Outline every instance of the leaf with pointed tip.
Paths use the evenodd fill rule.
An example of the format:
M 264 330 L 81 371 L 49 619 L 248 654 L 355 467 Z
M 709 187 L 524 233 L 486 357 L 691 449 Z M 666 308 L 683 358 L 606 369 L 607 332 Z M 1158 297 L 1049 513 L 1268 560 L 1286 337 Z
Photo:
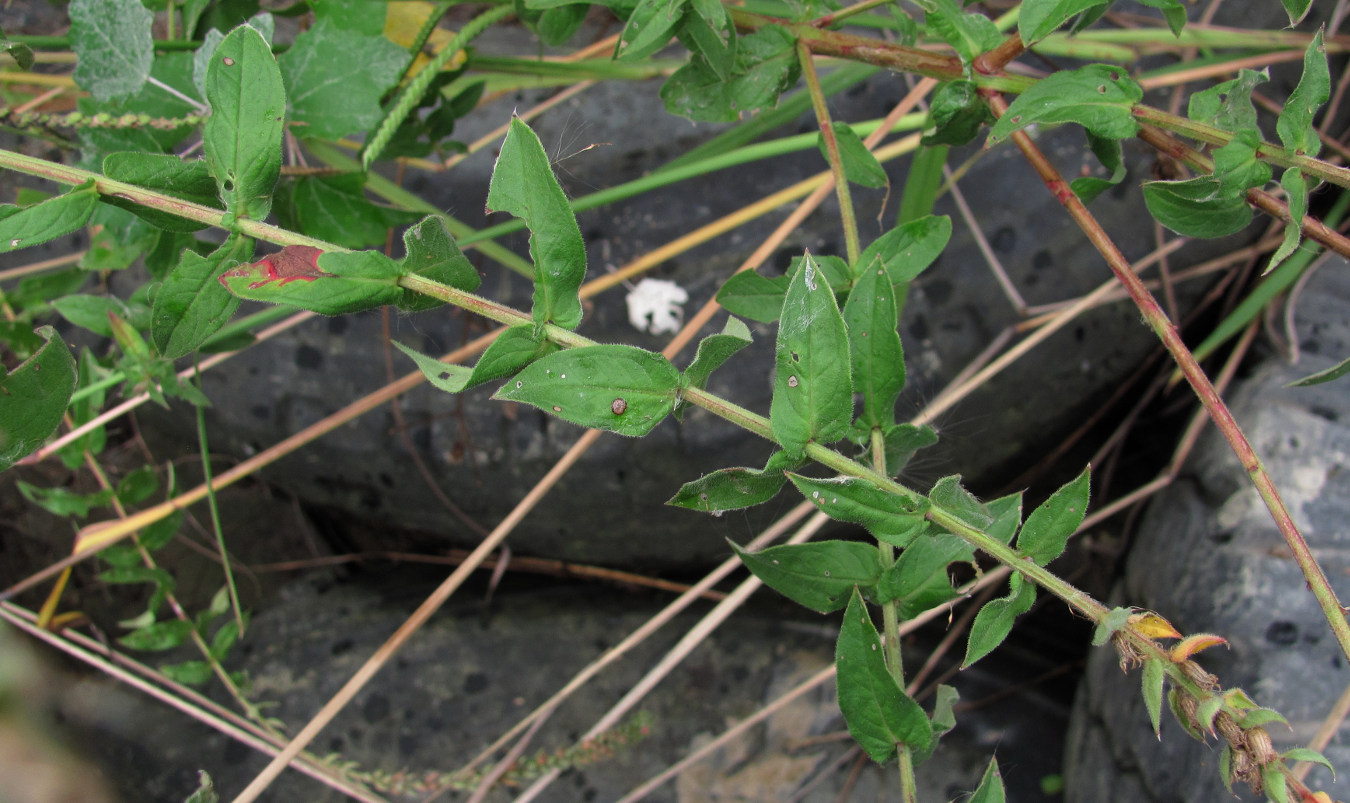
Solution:
M 1118 139 L 1135 136 L 1139 127 L 1132 113 L 1132 106 L 1142 99 L 1143 89 L 1121 67 L 1110 65 L 1094 64 L 1071 70 L 1056 72 L 1034 84 L 1012 102 L 1006 112 L 994 125 L 989 135 L 988 144 L 992 146 L 1019 130 L 1033 124 L 1077 123 L 1100 137 Z
M 179 262 L 166 277 L 155 296 L 151 319 L 151 337 L 161 356 L 171 360 L 193 352 L 220 329 L 230 318 L 238 307 L 239 299 L 217 280 L 223 271 L 232 267 L 252 250 L 252 240 L 235 236 L 205 258 L 189 249 L 183 252 Z
M 1021 523 L 1022 495 L 1019 491 L 992 501 L 985 505 L 986 510 L 992 515 L 993 521 L 984 530 L 985 534 L 1005 544 L 1011 544 L 1014 537 Z
M 535 360 L 558 350 L 558 346 L 547 340 L 534 340 L 532 326 L 522 325 L 507 329 L 493 341 L 473 369 L 462 366 L 442 362 L 395 341 L 394 345 L 414 360 L 430 383 L 442 391 L 454 393 L 500 378 L 511 376 Z
M 882 489 L 868 480 L 852 477 L 839 477 L 831 479 L 817 479 L 789 473 L 788 477 L 803 496 L 832 518 L 864 526 L 878 539 L 899 547 L 906 547 L 924 529 L 925 523 L 923 516 L 928 506 L 927 500 L 921 497 L 912 500 Z
M 867 429 L 895 425 L 895 405 L 906 379 L 903 349 L 897 329 L 896 307 L 892 283 L 881 259 L 879 255 L 861 273 L 845 305 L 842 313 L 847 327 L 854 392 L 862 394 L 862 409 L 857 423 Z
M 1263 275 L 1271 272 L 1287 259 L 1298 247 L 1302 233 L 1302 224 L 1308 208 L 1308 184 L 1306 179 L 1298 168 L 1292 167 L 1286 170 L 1281 179 L 1281 185 L 1286 195 L 1289 215 L 1289 219 L 1286 223 L 1282 242 L 1270 259 L 1264 270 Z
M 1002 37 L 992 20 L 982 14 L 963 12 L 960 4 L 952 0 L 914 0 L 925 11 L 927 27 L 950 45 L 960 57 L 963 63 L 968 64 L 981 54 L 998 45 Z
M 1006 597 L 993 600 L 980 609 L 971 625 L 966 654 L 961 668 L 968 667 L 1000 645 L 1009 634 L 1018 616 L 1030 610 L 1036 598 L 1035 586 L 1025 581 L 1021 575 L 1014 573 L 1010 578 L 1011 593 Z
M 1032 559 L 1038 565 L 1044 566 L 1064 552 L 1069 537 L 1075 532 L 1083 520 L 1089 500 L 1090 488 L 1090 470 L 1086 468 L 1076 479 L 1060 488 L 1030 514 L 1023 525 L 1017 541 L 1018 552 Z
M 857 265 L 871 265 L 874 257 L 881 258 L 893 284 L 896 288 L 897 310 L 903 306 L 904 290 L 920 273 L 935 261 L 948 244 L 952 231 L 950 217 L 928 215 L 896 226 L 871 243 L 859 257 Z
M 743 467 L 720 469 L 684 485 L 666 504 L 697 510 L 716 513 L 754 506 L 773 499 L 787 481 L 786 471 L 799 467 L 803 461 L 789 458 L 783 451 L 776 451 L 770 457 L 762 470 Z
M 729 317 L 721 333 L 705 337 L 699 344 L 695 358 L 684 372 L 685 386 L 700 389 L 704 389 L 711 374 L 733 355 L 751 344 L 752 340 L 749 328 L 737 318 Z
M 1165 674 L 1163 663 L 1159 658 L 1149 658 L 1145 660 L 1142 675 L 1142 692 L 1152 727 L 1156 736 L 1160 738 L 1161 718 L 1161 706 L 1163 697 Z
M 271 208 L 272 193 L 280 174 L 282 137 L 285 114 L 286 95 L 280 71 L 268 45 L 259 32 L 246 24 L 229 33 L 212 54 L 205 80 L 206 98 L 212 110 L 203 131 L 203 150 L 227 209 L 237 217 L 261 220 L 266 218 Z
M 494 394 L 493 399 L 524 402 L 578 425 L 634 436 L 646 435 L 673 410 L 679 387 L 679 372 L 661 354 L 626 345 L 596 345 L 556 352 L 533 362 Z
M 619 60 L 637 60 L 645 58 L 664 48 L 671 39 L 685 14 L 688 0 L 638 0 L 623 29 L 616 47 L 615 58 Z
M 1312 6 L 1312 0 L 1280 0 L 1290 20 L 1290 27 L 1295 27 L 1301 23 Z
M 792 279 L 783 305 L 776 348 L 776 370 L 770 416 L 774 437 L 791 456 L 800 455 L 808 443 L 827 444 L 846 436 L 852 411 L 852 385 L 848 355 L 848 337 L 843 318 L 837 306 L 833 292 L 814 262 L 810 257 Z
M 1179 36 L 1187 21 L 1187 14 L 1185 6 L 1177 0 L 1139 0 L 1142 4 L 1162 11 L 1164 19 L 1174 36 Z
M 1042 39 L 1079 14 L 1101 5 L 1109 4 L 1102 0 L 1026 0 L 1022 6 L 1018 18 L 1018 28 L 1020 37 L 1025 44 L 1029 46 Z
M 1332 367 L 1315 373 L 1291 383 L 1286 387 L 1302 387 L 1315 385 L 1336 380 L 1350 372 L 1350 357 Z
M 1070 184 L 1071 190 L 1085 203 L 1091 203 L 1100 193 L 1122 181 L 1126 174 L 1120 140 L 1098 137 L 1088 130 L 1087 135 L 1090 148 L 1105 168 L 1110 171 L 1110 175 L 1105 178 L 1098 176 L 1085 176 L 1074 179 Z
M 1238 198 L 1245 201 L 1248 189 L 1262 186 L 1271 179 L 1272 172 L 1269 164 L 1257 155 L 1262 143 L 1256 130 L 1246 130 L 1235 133 L 1228 144 L 1214 150 L 1214 178 L 1220 182 L 1219 195 L 1226 198 Z
M 915 425 L 903 423 L 883 428 L 883 439 L 887 470 L 893 477 L 900 472 L 918 450 L 936 444 L 938 440 L 936 432 L 928 425 Z M 853 428 L 853 438 L 861 444 L 870 443 L 870 430 L 859 426 L 856 422 Z
M 966 803 L 1005 803 L 1005 793 L 996 759 L 992 758 L 978 787 Z
M 994 117 L 988 106 L 979 95 L 975 83 L 965 80 L 956 80 L 943 83 L 935 90 L 931 103 L 921 142 L 923 146 L 946 145 L 964 145 L 974 140 L 983 126 L 993 121 Z
M 930 748 L 933 740 L 932 728 L 924 711 L 898 684 L 887 668 L 879 637 L 862 597 L 856 588 L 850 593 L 836 648 L 837 689 L 839 705 L 851 735 L 871 758 L 878 763 L 886 763 L 896 756 L 896 745 L 903 745 L 911 750 L 925 752 Z
M 502 145 L 490 183 L 487 205 L 490 211 L 505 211 L 523 220 L 530 231 L 530 251 L 535 267 L 533 317 L 537 330 L 551 322 L 566 329 L 575 329 L 581 320 L 582 312 L 578 291 L 586 270 L 585 245 L 573 212 L 551 168 L 548 156 L 534 132 L 519 117 L 513 117 L 507 136 Z
M 359 173 L 341 173 L 336 175 L 302 176 L 283 180 L 277 189 L 275 209 L 280 225 L 293 230 L 305 232 L 308 236 L 347 248 L 358 249 L 384 245 L 390 228 L 408 224 L 419 218 L 417 213 L 376 204 L 365 197 L 366 175 Z
M 395 303 L 402 297 L 403 289 L 396 283 L 403 270 L 399 264 L 375 251 L 343 252 L 322 252 L 310 246 L 289 246 L 254 263 L 227 270 L 218 279 L 233 294 L 246 299 L 291 305 L 326 315 L 339 315 Z
M 1330 77 L 1323 38 L 1324 30 L 1320 28 L 1305 51 L 1302 75 L 1298 84 L 1286 101 L 1277 120 L 1277 133 L 1285 147 L 1296 155 L 1317 156 L 1321 148 L 1321 142 L 1313 120 L 1317 112 L 1330 96 Z
M 660 95 L 670 113 L 701 122 L 734 122 L 743 114 L 750 114 L 776 103 L 780 94 L 795 84 L 800 71 L 793 36 L 779 26 L 767 25 L 738 39 L 730 79 L 726 78 L 699 53 L 692 54 L 689 62 L 670 76 L 660 89 Z
M 823 541 L 771 547 L 753 553 L 747 552 L 733 542 L 729 542 L 746 567 L 762 582 L 798 604 L 821 613 L 826 613 L 843 608 L 856 588 L 872 589 L 881 575 L 879 552 L 875 546 L 854 541 Z

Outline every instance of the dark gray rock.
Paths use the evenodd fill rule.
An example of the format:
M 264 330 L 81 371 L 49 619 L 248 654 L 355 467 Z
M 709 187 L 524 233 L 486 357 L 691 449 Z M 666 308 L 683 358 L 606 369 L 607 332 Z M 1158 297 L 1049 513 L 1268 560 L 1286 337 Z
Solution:
M 1350 679 L 1345 660 L 1288 549 L 1226 442 L 1210 429 L 1189 463 L 1188 474 L 1153 502 L 1139 529 L 1115 602 L 1158 611 L 1185 633 L 1214 632 L 1229 640 L 1229 649 L 1208 649 L 1198 660 L 1227 687 L 1243 687 L 1259 704 L 1284 713 L 1293 728 L 1269 727 L 1278 750 L 1307 744 Z M 1344 523 L 1350 515 L 1350 475 L 1343 470 L 1350 455 L 1350 399 L 1343 381 L 1306 388 L 1286 388 L 1287 383 L 1331 365 L 1350 352 L 1350 285 L 1344 260 L 1325 265 L 1300 294 L 1296 304 L 1301 361 L 1295 366 L 1268 362 L 1231 394 L 1230 405 L 1339 597 L 1350 597 L 1350 538 Z M 1148 727 L 1137 674 L 1122 675 L 1112 650 L 1094 650 L 1076 703 L 1066 759 L 1070 802 L 1219 801 L 1225 794 L 1218 772 L 1219 749 L 1190 740 L 1166 712 L 1161 743 Z M 1346 797 L 1347 781 L 1332 782 L 1325 770 L 1317 769 L 1309 781 L 1338 799 Z M 1339 736 L 1324 753 L 1340 769 L 1350 766 L 1350 747 Z

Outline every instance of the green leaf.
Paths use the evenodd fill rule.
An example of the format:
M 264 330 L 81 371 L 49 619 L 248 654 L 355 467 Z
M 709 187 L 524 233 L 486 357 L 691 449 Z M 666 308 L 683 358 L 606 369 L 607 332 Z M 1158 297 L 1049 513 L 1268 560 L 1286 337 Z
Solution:
M 1187 21 L 1187 15 L 1185 6 L 1177 0 L 1139 0 L 1143 5 L 1158 9 L 1162 11 L 1164 19 L 1174 36 L 1179 36 Z
M 233 294 L 245 299 L 285 304 L 328 315 L 337 315 L 395 303 L 402 297 L 403 289 L 396 284 L 403 268 L 378 252 L 322 252 L 309 246 L 289 246 L 254 263 L 227 270 L 218 279 Z
M 172 680 L 178 683 L 189 686 L 201 686 L 209 682 L 214 676 L 214 672 L 210 663 L 202 660 L 195 660 L 160 666 L 159 671 Z M 191 803 L 195 801 L 219 801 L 207 776 L 206 786 L 198 789 L 184 803 Z M 202 770 L 201 775 L 206 775 Z
M 140 328 L 139 324 L 144 323 L 144 316 L 140 314 L 142 308 L 133 308 L 121 299 L 111 296 L 84 294 L 76 294 L 57 299 L 51 305 L 70 323 L 105 337 L 112 337 L 112 331 L 109 316 L 111 314 L 133 321 L 133 326 Z
M 700 389 L 705 388 L 712 373 L 736 353 L 751 344 L 752 340 L 749 328 L 739 319 L 729 316 L 721 333 L 707 336 L 700 341 L 694 361 L 683 371 L 682 382 L 685 387 Z M 675 409 L 676 420 L 682 420 L 685 404 L 681 404 Z
M 238 307 L 239 299 L 219 281 L 221 274 L 247 256 L 252 249 L 252 241 L 235 235 L 209 256 L 203 257 L 191 250 L 185 250 L 179 262 L 164 280 L 154 299 L 151 328 L 151 338 L 161 355 L 170 360 L 192 353 L 227 323 Z
M 898 684 L 887 668 L 879 637 L 862 597 L 855 587 L 849 597 L 836 648 L 837 688 L 839 705 L 851 735 L 874 761 L 884 764 L 895 757 L 898 744 L 922 752 L 929 750 L 933 739 L 932 728 L 923 710 Z
M 794 38 L 779 26 L 768 25 L 738 39 L 731 77 L 726 79 L 698 53 L 692 54 L 689 63 L 677 70 L 661 87 L 660 94 L 669 112 L 699 122 L 734 122 L 743 114 L 750 114 L 773 105 L 781 94 L 795 83 L 799 73 Z
M 1285 192 L 1290 219 L 1286 222 L 1282 242 L 1270 259 L 1264 270 L 1263 275 L 1271 272 L 1287 259 L 1297 248 L 1301 239 L 1303 218 L 1307 214 L 1309 186 L 1306 179 L 1297 167 L 1291 167 L 1286 170 L 1281 179 L 1281 185 Z
M 1146 182 L 1142 185 L 1146 205 L 1151 215 L 1166 227 L 1184 236 L 1203 238 L 1217 238 L 1241 231 L 1250 223 L 1253 213 L 1244 196 L 1227 194 L 1222 183 L 1212 176 L 1200 176 L 1182 181 L 1158 181 Z
M 207 164 L 203 159 L 184 160 L 174 155 L 137 152 L 117 152 L 105 156 L 102 171 L 107 177 L 146 188 L 201 205 L 220 207 L 220 196 Z M 108 196 L 103 200 L 133 213 L 160 229 L 176 232 L 191 232 L 206 228 L 205 224 L 155 209 L 151 209 L 117 196 Z
M 1122 181 L 1127 172 L 1123 162 L 1121 141 L 1114 139 L 1097 137 L 1089 131 L 1087 135 L 1089 146 L 1102 164 L 1110 173 L 1109 177 L 1087 176 L 1076 178 L 1070 184 L 1072 190 L 1085 204 L 1089 203 L 1101 193 Z
M 690 7 L 703 7 L 699 13 L 685 15 L 677 33 L 679 40 L 709 68 L 724 80 L 729 80 L 735 75 L 737 44 L 735 29 L 731 27 L 724 7 L 715 0 L 695 0 Z M 703 9 L 712 9 L 721 14 L 721 19 L 713 24 L 702 11 Z
M 523 120 L 514 116 L 493 171 L 487 202 L 488 211 L 505 211 L 523 220 L 530 231 L 530 251 L 535 267 L 533 317 L 537 330 L 550 322 L 567 329 L 575 329 L 581 320 L 582 312 L 578 291 L 586 270 L 585 245 L 574 215 L 549 163 L 549 159 L 538 138 Z
M 1290 27 L 1295 27 L 1303 21 L 1312 5 L 1312 0 L 1280 0 L 1290 20 Z
M 69 7 L 71 46 L 77 56 L 74 81 L 100 102 L 138 92 L 149 75 L 154 55 L 151 33 L 152 13 L 138 0 L 72 0 Z
M 207 162 L 216 180 L 227 209 L 236 216 L 259 220 L 266 218 L 271 207 L 271 195 L 279 176 L 286 97 L 279 70 L 268 45 L 258 31 L 244 24 L 228 34 L 212 54 L 206 76 L 206 98 L 213 110 L 204 127 L 203 146 Z
M 716 295 L 716 301 L 731 313 L 763 323 L 772 323 L 778 320 L 790 280 L 787 275 L 767 278 L 752 270 L 745 270 L 734 274 L 726 281 Z
M 193 626 L 191 622 L 175 619 L 154 624 L 140 629 L 119 638 L 119 642 L 130 649 L 146 651 L 165 651 L 179 646 L 187 640 L 192 632 Z
M 510 376 L 540 357 L 558 350 L 555 343 L 535 340 L 531 326 L 518 326 L 507 329 L 493 341 L 473 369 L 442 362 L 395 341 L 394 345 L 414 360 L 430 382 L 441 391 L 456 393 L 492 380 Z
M 926 23 L 929 30 L 941 37 L 957 52 L 964 64 L 968 64 L 981 54 L 998 45 L 1003 37 L 991 19 L 977 13 L 965 13 L 954 0 L 914 0 L 926 13 Z
M 619 60 L 637 60 L 645 58 L 662 49 L 671 39 L 677 26 L 683 18 L 687 0 L 639 0 L 621 33 L 615 52 L 615 58 Z
M 1078 123 L 1099 137 L 1117 139 L 1134 136 L 1139 127 L 1131 112 L 1133 105 L 1142 99 L 1142 88 L 1119 66 L 1096 64 L 1082 67 L 1076 70 L 1056 72 L 1039 81 L 1016 98 L 1003 116 L 994 124 L 988 139 L 988 145 L 994 145 L 1021 129 L 1033 124 Z
M 312 0 L 311 4 L 317 20 L 329 20 L 338 28 L 349 30 L 371 37 L 381 36 L 384 30 L 388 6 L 387 0 Z
M 57 454 L 68 469 L 73 471 L 83 465 L 86 451 L 94 455 L 100 454 L 106 445 L 107 433 L 106 427 L 99 425 L 63 447 Z M 90 421 L 102 412 L 107 392 L 105 388 L 84 393 L 78 398 L 73 398 L 67 410 L 72 425 L 78 427 Z M 77 388 L 89 388 L 113 373 L 101 365 L 87 347 L 80 355 L 77 370 L 78 375 Z M 38 347 L 45 341 L 29 331 L 29 335 L 35 340 Z M 32 355 L 30 351 L 20 356 L 26 357 Z M 16 328 L 28 329 L 16 323 Z
M 809 255 L 803 266 L 791 280 L 782 311 L 776 347 L 776 370 L 770 416 L 774 437 L 790 455 L 800 455 L 808 443 L 827 444 L 846 436 L 852 411 L 852 385 L 848 355 L 848 338 L 844 322 L 836 304 L 834 294 Z
M 0 472 L 6 469 L 41 445 L 58 428 L 74 390 L 77 375 L 75 361 L 64 342 L 51 326 L 36 328 L 35 333 L 46 341 L 38 351 L 7 374 L 0 372 Z
M 1164 689 L 1165 671 L 1162 660 L 1157 658 L 1149 658 L 1145 661 L 1142 673 L 1142 692 L 1151 724 L 1156 735 L 1160 738 L 1161 718 L 1161 707 Z
M 1020 574 L 1014 573 L 1010 578 L 1011 593 L 1007 597 L 994 600 L 986 604 L 977 614 L 972 624 L 962 668 L 968 667 L 1000 645 L 1011 631 L 1017 617 L 1031 609 L 1036 597 L 1035 586 L 1026 582 Z
M 1289 387 L 1306 387 L 1336 380 L 1350 372 L 1350 357 L 1332 367 L 1315 373 L 1287 385 Z
M 98 204 L 89 218 L 90 244 L 79 264 L 85 270 L 109 271 L 126 269 L 156 246 L 162 232 L 135 214 L 109 204 Z
M 494 399 L 527 403 L 575 424 L 631 436 L 644 436 L 673 410 L 679 387 L 679 373 L 669 361 L 660 354 L 625 345 L 599 345 L 567 350 L 548 355 L 529 365 L 493 395 Z
M 929 145 L 924 147 L 914 154 L 903 186 L 897 223 L 901 226 L 931 215 L 943 182 L 944 169 L 950 149 L 947 145 Z M 981 101 L 979 107 L 987 109 Z M 943 91 L 940 85 L 937 92 Z
M 1213 151 L 1214 165 L 1214 176 L 1220 184 L 1219 194 L 1226 198 L 1238 198 L 1244 201 L 1248 189 L 1263 186 L 1272 176 L 1271 166 L 1256 154 L 1262 143 L 1256 130 L 1246 130 L 1235 133 L 1228 144 Z
M 933 738 L 929 748 L 923 751 L 912 751 L 913 760 L 916 767 L 920 765 L 927 760 L 935 749 L 940 738 L 955 727 L 954 705 L 959 701 L 959 692 L 954 688 L 940 683 L 936 691 L 933 712 L 930 718 L 930 722 Z
M 1333 782 L 1335 778 L 1335 768 L 1325 756 L 1316 750 L 1308 748 L 1293 748 L 1283 753 L 1281 757 L 1287 762 L 1306 762 L 1318 764 L 1326 768 L 1332 773 Z
M 870 188 L 883 188 L 889 183 L 884 169 L 878 160 L 848 124 L 843 122 L 833 122 L 832 127 L 839 151 L 844 173 L 848 181 Z M 818 148 L 828 163 L 829 157 L 822 132 L 817 138 Z
M 929 497 L 933 505 L 945 510 L 973 528 L 983 530 L 994 522 L 994 518 L 986 506 L 981 503 L 961 485 L 959 474 L 941 478 L 930 491 Z
M 293 120 L 305 125 L 296 132 L 302 136 L 331 140 L 373 128 L 383 119 L 379 100 L 399 79 L 410 57 L 406 50 L 381 36 L 370 36 L 337 27 L 328 20 L 321 20 L 297 37 L 295 42 L 278 60 Z
M 1069 538 L 1083 521 L 1088 503 L 1090 491 L 1090 469 L 1086 468 L 1077 478 L 1061 487 L 1029 515 L 1022 527 L 1017 542 L 1019 552 L 1043 567 L 1064 552 Z
M 1290 803 L 1287 785 L 1287 779 L 1284 773 L 1285 769 L 1280 762 L 1272 762 L 1261 767 L 1261 776 L 1265 795 L 1273 803 Z
M 1091 642 L 1093 646 L 1103 646 L 1118 631 L 1124 628 L 1128 623 L 1129 618 L 1133 613 L 1133 608 L 1115 607 L 1109 611 L 1105 617 L 1095 627 Z
M 883 261 L 892 282 L 897 288 L 897 309 L 901 308 L 902 290 L 938 257 L 945 248 L 950 239 L 952 231 L 950 217 L 929 215 L 894 227 L 869 245 L 859 257 L 858 265 L 870 265 L 873 258 L 879 256 Z
M 98 203 L 99 197 L 91 182 L 87 182 L 57 197 L 23 208 L 8 205 L 0 207 L 0 254 L 39 244 L 67 235 L 83 227 L 89 219 Z
M 729 542 L 746 567 L 762 582 L 798 604 L 821 613 L 826 613 L 844 608 L 856 587 L 871 588 L 879 580 L 881 572 L 878 549 L 874 546 L 854 541 L 823 541 L 819 542 L 771 547 L 752 553 L 745 551 L 733 542 Z
M 91 509 L 104 507 L 110 504 L 113 498 L 113 491 L 109 489 L 88 493 L 77 493 L 61 487 L 41 488 L 19 480 L 16 484 L 22 496 L 28 501 L 57 516 L 85 518 Z
M 1320 28 L 1306 49 L 1303 64 L 1303 72 L 1298 85 L 1289 96 L 1277 120 L 1277 133 L 1285 147 L 1296 155 L 1317 156 L 1322 146 L 1314 122 L 1317 112 L 1330 96 L 1330 77 L 1323 38 L 1324 30 Z
M 468 292 L 477 289 L 482 278 L 461 251 L 439 216 L 428 216 L 404 232 L 405 257 L 402 264 L 405 274 L 416 275 Z M 434 308 L 444 303 L 440 299 L 406 290 L 398 306 L 405 311 L 419 311 Z
M 880 602 L 895 601 L 900 621 L 906 621 L 961 596 L 953 587 L 946 569 L 953 562 L 974 562 L 974 548 L 950 533 L 939 532 L 915 540 L 905 548 L 892 566 L 884 571 L 877 590 Z
M 119 501 L 124 505 L 130 506 L 139 504 L 155 493 L 159 487 L 159 480 L 157 472 L 153 466 L 142 466 L 122 478 L 117 484 L 116 495 Z
M 878 255 L 861 273 L 843 309 L 843 316 L 848 330 L 851 370 L 855 393 L 862 393 L 863 403 L 858 423 L 868 428 L 893 426 L 895 422 L 895 404 L 904 385 L 906 376 L 903 350 L 897 328 L 896 308 L 893 287 L 883 262 Z
M 540 38 L 547 46 L 558 46 L 564 44 L 576 33 L 584 22 L 590 6 L 584 2 L 571 5 L 551 8 L 544 11 L 535 26 Z
M 965 803 L 1005 803 L 1005 793 L 1001 778 L 1001 774 L 995 758 L 991 758 L 990 762 L 977 789 Z
M 924 515 L 928 506 L 927 501 L 921 497 L 911 500 L 885 490 L 864 479 L 851 477 L 839 477 L 832 479 L 817 479 L 789 473 L 788 477 L 805 497 L 833 519 L 854 523 L 866 527 L 876 538 L 896 546 L 906 547 L 925 527 Z
M 26 44 L 12 41 L 8 39 L 0 31 L 0 52 L 4 52 L 14 59 L 20 70 L 27 71 L 31 70 L 34 62 L 34 55 L 32 49 Z
M 384 245 L 391 227 L 406 224 L 418 219 L 418 213 L 377 205 L 364 196 L 365 176 L 359 173 L 345 173 L 331 176 L 302 176 L 282 183 L 278 189 L 276 211 L 281 225 L 305 233 L 309 236 L 348 248 L 357 249 Z
M 775 497 L 787 480 L 786 471 L 799 467 L 803 461 L 790 459 L 783 451 L 776 451 L 770 457 L 762 470 L 742 467 L 720 469 L 683 485 L 666 504 L 717 514 L 723 511 L 746 508 L 766 502 Z
M 978 90 L 974 83 L 966 80 L 944 82 L 935 90 L 921 141 L 923 146 L 946 145 L 964 145 L 974 140 L 982 126 L 993 121 L 994 117 L 987 104 L 979 97 Z M 940 169 L 934 180 L 940 185 L 941 177 Z M 930 205 L 926 211 L 931 211 Z
M 1259 141 L 1260 135 L 1256 113 L 1251 97 L 1256 86 L 1268 80 L 1268 70 L 1256 71 L 1243 68 L 1238 77 L 1193 94 L 1189 97 L 1187 114 L 1192 120 L 1217 127 L 1235 134 L 1242 131 L 1252 132 Z
M 1100 5 L 1109 5 L 1103 0 L 1026 0 L 1022 5 L 1018 18 L 1018 27 L 1020 38 L 1028 47 L 1053 32 L 1076 15 Z

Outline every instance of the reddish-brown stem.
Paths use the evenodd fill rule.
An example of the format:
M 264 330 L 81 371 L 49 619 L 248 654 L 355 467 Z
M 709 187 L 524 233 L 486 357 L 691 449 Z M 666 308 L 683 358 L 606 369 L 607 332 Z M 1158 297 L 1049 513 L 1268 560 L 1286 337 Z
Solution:
M 989 75 L 998 73 L 1009 63 L 1021 55 L 1025 51 L 1025 46 L 1018 33 L 1013 33 L 996 47 L 982 54 L 975 59 L 973 65 L 974 70 L 980 74 Z
M 1176 328 L 1111 239 L 1051 163 L 1025 132 L 1020 131 L 1012 136 L 1017 147 L 1106 261 L 1180 368 L 1218 428 L 1228 442 L 1265 503 L 1305 577 L 1344 653 L 1350 658 L 1350 625 L 1336 596 L 1255 451 L 1210 381 L 1182 340 Z M 1007 111 L 1007 103 L 996 91 L 980 90 L 995 117 L 1000 117 Z

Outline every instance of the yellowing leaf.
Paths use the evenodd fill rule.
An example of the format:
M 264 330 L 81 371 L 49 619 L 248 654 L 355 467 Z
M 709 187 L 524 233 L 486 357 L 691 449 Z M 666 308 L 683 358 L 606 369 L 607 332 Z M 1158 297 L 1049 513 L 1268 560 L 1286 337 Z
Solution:
M 385 22 L 384 37 L 406 49 L 413 46 L 423 26 L 435 10 L 435 3 L 417 2 L 389 3 Z M 422 70 L 431 59 L 431 55 L 441 51 L 455 36 L 454 32 L 436 26 L 416 57 L 406 75 L 411 76 Z M 466 53 L 461 49 L 445 66 L 446 71 L 458 69 L 467 59 Z
M 1182 638 L 1181 634 L 1166 619 L 1152 612 L 1143 612 L 1130 615 L 1127 620 L 1129 625 L 1142 635 L 1152 638 Z
M 1192 656 L 1208 648 L 1221 644 L 1227 644 L 1226 639 L 1214 634 L 1206 634 L 1202 633 L 1189 636 L 1172 648 L 1169 654 L 1170 659 L 1175 663 L 1181 663 L 1187 660 Z

